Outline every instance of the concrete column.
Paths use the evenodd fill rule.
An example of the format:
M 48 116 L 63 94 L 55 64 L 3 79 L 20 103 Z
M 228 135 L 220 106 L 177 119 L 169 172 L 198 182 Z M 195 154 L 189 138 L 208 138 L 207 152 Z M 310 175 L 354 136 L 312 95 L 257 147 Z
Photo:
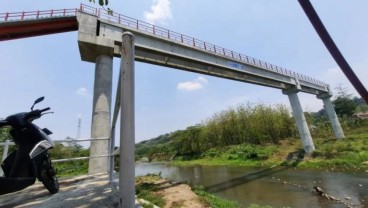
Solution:
M 312 153 L 315 149 L 313 141 L 306 121 L 300 102 L 296 92 L 291 92 L 289 93 L 285 93 L 288 95 L 291 105 L 293 113 L 297 126 L 302 142 L 304 149 L 306 153 Z
M 345 138 L 345 136 L 335 111 L 329 96 L 326 98 L 322 98 L 322 100 L 324 104 L 324 108 L 327 114 L 331 124 L 333 130 L 335 135 L 336 139 L 340 139 Z
M 110 110 L 111 106 L 112 82 L 112 70 L 113 58 L 110 56 L 104 55 L 100 55 L 96 58 L 95 73 L 94 89 L 93 104 L 93 110 L 91 132 L 91 138 L 105 138 L 110 136 L 110 120 L 111 114 Z M 102 157 L 100 158 L 93 158 L 89 160 L 89 169 L 88 173 L 91 174 L 99 173 L 108 171 L 109 164 L 108 161 L 109 157 Z M 107 155 L 109 147 L 109 140 L 99 140 L 97 141 L 92 141 L 90 149 L 90 156 Z
M 120 74 L 121 83 L 120 94 L 121 107 L 120 136 L 120 155 L 119 178 L 120 202 L 120 206 L 123 208 L 128 208 L 135 207 L 135 159 L 134 155 L 135 151 L 135 122 L 134 105 L 135 101 L 134 92 L 134 56 L 135 52 L 134 47 L 134 37 L 132 33 L 128 32 L 124 32 L 122 36 L 122 42 Z

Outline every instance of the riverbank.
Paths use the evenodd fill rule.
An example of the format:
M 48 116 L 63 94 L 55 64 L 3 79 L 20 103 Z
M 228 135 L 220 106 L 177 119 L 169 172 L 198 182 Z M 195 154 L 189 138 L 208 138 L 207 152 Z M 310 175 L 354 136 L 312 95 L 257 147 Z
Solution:
M 205 189 L 201 186 L 197 186 L 193 188 L 186 184 L 165 179 L 161 178 L 159 175 L 153 174 L 148 174 L 148 175 L 136 177 L 136 187 L 137 197 L 145 200 L 145 203 L 141 203 L 143 207 L 154 207 L 173 208 L 180 207 L 203 208 L 209 207 L 228 208 L 234 208 L 241 207 L 235 202 L 231 201 L 220 198 L 216 196 L 205 191 Z
M 221 198 L 235 201 L 241 205 L 238 207 L 253 207 L 253 203 L 262 206 L 270 205 L 273 207 L 298 207 L 302 208 L 315 207 L 341 207 L 340 202 L 335 200 L 324 198 L 315 193 L 314 186 L 321 187 L 327 194 L 347 203 L 360 205 L 356 207 L 368 207 L 368 191 L 367 193 L 368 182 L 366 181 L 367 173 L 361 172 L 345 172 L 313 170 L 303 170 L 299 168 L 280 167 L 266 168 L 252 168 L 237 166 L 203 166 L 199 165 L 191 166 L 173 166 L 166 163 L 144 163 L 136 165 L 136 175 L 144 175 L 148 173 L 156 173 L 162 175 L 162 177 L 188 184 L 192 187 L 204 187 L 205 192 L 214 194 Z
M 197 165 L 205 165 L 238 166 L 252 167 L 261 168 L 273 166 L 289 166 L 307 169 L 320 169 L 332 171 L 368 171 L 368 134 L 358 131 L 344 139 L 338 140 L 331 138 L 327 139 L 323 138 L 314 138 L 316 149 L 312 154 L 308 155 L 304 153 L 300 139 L 288 139 L 280 141 L 278 145 L 270 144 L 261 146 L 245 144 L 227 146 L 219 148 L 214 148 L 193 157 L 176 156 L 170 163 L 174 165 L 184 166 Z

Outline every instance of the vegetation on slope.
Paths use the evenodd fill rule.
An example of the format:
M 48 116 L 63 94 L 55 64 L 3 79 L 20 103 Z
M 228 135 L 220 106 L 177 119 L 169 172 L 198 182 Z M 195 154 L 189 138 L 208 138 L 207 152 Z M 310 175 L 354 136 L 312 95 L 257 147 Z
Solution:
M 217 165 L 237 165 L 260 166 L 280 164 L 287 165 L 297 165 L 303 167 L 338 166 L 342 169 L 349 169 L 364 166 L 364 162 L 368 160 L 368 147 L 368 121 L 351 116 L 354 112 L 367 110 L 367 106 L 358 98 L 351 99 L 346 93 L 342 93 L 333 102 L 336 109 L 347 138 L 340 140 L 335 140 L 327 115 L 323 109 L 317 112 L 305 114 L 317 150 L 311 155 L 305 155 L 299 137 L 294 121 L 286 107 L 282 105 L 270 106 L 262 104 L 247 104 L 225 110 L 216 114 L 201 124 L 160 136 L 152 140 L 142 142 L 136 145 L 136 157 L 138 161 L 141 157 L 146 157 L 153 161 L 168 161 L 173 159 L 175 164 L 182 165 L 200 164 Z

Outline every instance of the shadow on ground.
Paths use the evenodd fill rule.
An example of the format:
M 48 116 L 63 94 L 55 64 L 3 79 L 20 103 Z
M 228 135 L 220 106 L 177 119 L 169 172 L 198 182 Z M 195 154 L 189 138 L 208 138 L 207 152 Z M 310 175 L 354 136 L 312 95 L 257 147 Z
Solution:
M 214 193 L 219 192 L 236 187 L 237 186 L 248 183 L 255 180 L 274 175 L 276 173 L 284 171 L 290 168 L 295 167 L 304 159 L 305 155 L 305 154 L 304 150 L 300 150 L 293 152 L 289 153 L 285 161 L 280 164 L 283 166 L 277 166 L 271 167 L 261 170 L 249 173 L 246 174 L 226 181 L 205 187 L 206 190 Z
M 93 208 L 108 207 L 119 207 L 118 195 L 117 197 L 118 192 L 112 190 L 115 188 L 109 183 L 107 174 L 100 174 L 98 175 L 82 176 L 64 180 L 60 180 L 60 191 L 56 194 L 52 195 L 44 188 L 42 184 L 37 184 L 18 192 L 0 196 L 0 207 L 15 207 L 19 208 L 24 207 L 31 208 L 48 207 L 52 208 L 71 207 L 89 207 Z

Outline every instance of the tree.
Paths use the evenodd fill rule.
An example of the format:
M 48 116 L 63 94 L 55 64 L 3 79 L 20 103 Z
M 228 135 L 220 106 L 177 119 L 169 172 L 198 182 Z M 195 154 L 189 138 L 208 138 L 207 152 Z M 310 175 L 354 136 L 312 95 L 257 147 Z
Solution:
M 341 117 L 346 116 L 348 116 L 349 117 L 353 115 L 355 110 L 357 106 L 355 102 L 351 99 L 346 97 L 338 97 L 337 99 L 333 101 L 333 104 L 337 115 Z
M 108 0 L 97 0 L 99 1 L 99 5 L 101 6 L 108 5 Z M 89 0 L 89 2 L 91 2 L 95 3 L 95 0 Z
M 335 89 L 337 92 L 337 97 L 333 102 L 334 107 L 337 115 L 341 117 L 346 116 L 350 117 L 351 116 L 353 115 L 355 110 L 357 106 L 356 102 L 351 98 L 352 96 L 353 95 L 349 93 L 348 88 L 341 84 L 337 84 L 339 85 L 335 87 Z

